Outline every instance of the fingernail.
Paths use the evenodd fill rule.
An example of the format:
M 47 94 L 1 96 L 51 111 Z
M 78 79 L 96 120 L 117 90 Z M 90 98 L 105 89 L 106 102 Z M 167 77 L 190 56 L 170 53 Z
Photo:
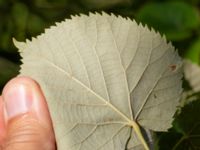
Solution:
M 32 88 L 25 84 L 21 84 L 19 83 L 14 85 L 13 85 L 8 88 L 3 96 L 4 96 L 5 106 L 6 111 L 8 120 L 13 118 L 21 114 L 28 112 L 31 106 L 33 97 L 31 89 Z

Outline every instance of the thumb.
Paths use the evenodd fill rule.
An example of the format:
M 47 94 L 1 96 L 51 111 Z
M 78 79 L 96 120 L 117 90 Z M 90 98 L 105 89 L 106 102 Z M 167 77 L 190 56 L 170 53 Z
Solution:
M 2 97 L 3 101 L 5 126 L 5 134 L 1 143 L 0 144 L 3 150 L 20 150 L 24 149 L 29 150 L 55 150 L 55 141 L 53 129 L 52 124 L 46 102 L 44 97 L 39 86 L 36 82 L 29 78 L 23 77 L 18 77 L 11 80 L 5 87 L 3 91 Z

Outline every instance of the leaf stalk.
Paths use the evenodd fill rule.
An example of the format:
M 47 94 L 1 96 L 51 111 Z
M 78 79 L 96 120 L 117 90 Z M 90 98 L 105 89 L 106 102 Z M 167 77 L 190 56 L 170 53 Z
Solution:
M 150 150 L 148 144 L 147 145 L 146 141 L 143 136 L 140 128 L 136 122 L 135 121 L 131 121 L 130 124 L 132 126 L 136 133 L 138 137 L 145 149 L 146 150 Z

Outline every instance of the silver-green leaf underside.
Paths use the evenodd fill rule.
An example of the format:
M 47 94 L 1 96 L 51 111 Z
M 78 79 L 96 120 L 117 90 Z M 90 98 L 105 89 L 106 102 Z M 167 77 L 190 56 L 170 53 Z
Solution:
M 175 112 L 182 89 L 181 84 L 182 70 L 180 58 L 170 43 L 168 44 L 165 39 L 153 30 L 150 31 L 146 26 L 139 25 L 134 21 L 120 17 L 103 13 L 103 14 L 94 14 L 75 16 L 60 23 L 46 30 L 45 33 L 25 43 L 15 42 L 21 53 L 22 58 L 21 75 L 29 76 L 39 82 L 47 100 L 53 122 L 57 142 L 58 150 L 144 150 L 145 144 L 141 139 L 137 125 L 138 124 L 144 128 L 156 131 L 166 131 L 171 125 L 172 117 Z

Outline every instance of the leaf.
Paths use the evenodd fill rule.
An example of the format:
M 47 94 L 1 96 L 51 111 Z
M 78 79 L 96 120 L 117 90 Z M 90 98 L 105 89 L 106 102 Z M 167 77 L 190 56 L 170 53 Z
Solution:
M 185 61 L 184 62 L 184 74 L 186 79 L 189 83 L 192 88 L 195 92 L 199 92 L 200 90 L 200 66 L 197 65 L 197 64 L 190 62 L 192 61 L 187 60 Z
M 32 14 L 30 14 L 29 17 L 29 21 L 27 23 L 27 28 L 28 32 L 32 35 L 35 35 L 41 32 L 41 30 L 42 32 L 45 26 L 45 23 L 43 19 L 42 21 L 42 18 L 36 15 Z
M 148 25 L 153 27 L 163 33 L 166 34 L 167 38 L 174 41 L 177 41 L 185 39 L 191 36 L 192 34 L 192 30 L 197 29 L 200 23 L 198 10 L 192 6 L 184 2 L 177 1 L 173 1 L 171 2 L 149 3 L 143 6 L 139 11 L 136 17 L 138 20 L 148 24 Z
M 185 54 L 185 58 L 186 58 L 192 61 L 193 63 L 200 64 L 200 38 L 198 39 L 192 43 L 192 44 L 186 52 Z
M 181 139 L 182 135 L 182 134 L 179 133 L 172 128 L 173 129 L 171 129 L 167 132 L 165 132 L 161 133 L 161 134 L 158 139 L 157 148 L 156 150 L 172 150 L 173 146 L 176 145 L 177 142 Z M 182 144 L 178 146 L 180 147 L 178 148 L 182 148 L 181 150 L 185 150 L 184 149 L 182 149 L 186 146 Z
M 29 14 L 27 6 L 25 4 L 18 2 L 14 4 L 12 8 L 12 17 L 15 24 L 18 29 L 18 30 L 22 31 L 25 30 L 28 17 Z
M 135 21 L 103 13 L 102 15 L 98 14 L 75 16 L 50 28 L 43 34 L 25 43 L 15 41 L 15 45 L 19 48 L 22 58 L 21 75 L 29 76 L 38 81 L 46 96 L 56 134 L 57 145 L 59 150 L 74 150 L 78 149 L 89 150 L 99 149 L 106 150 L 125 150 L 133 150 L 149 149 L 140 130 L 139 126 L 149 130 L 160 131 L 165 131 L 171 126 L 172 118 L 182 91 L 181 84 L 182 73 L 181 60 L 177 53 L 171 45 L 167 43 L 165 38 L 163 38 L 153 30 L 151 31 L 145 26 L 137 25 Z
M 13 22 L 11 20 L 7 19 L 7 17 L 6 16 L 2 17 L 2 19 L 3 20 L 0 24 L 0 36 L 1 34 L 0 39 L 0 52 L 4 51 L 3 52 L 13 53 L 14 50 L 12 48 L 13 45 L 9 44 L 12 42 L 12 30 L 14 26 Z
M 4 84 L 11 78 L 17 75 L 19 68 L 19 67 L 10 61 L 4 58 L 0 57 L 0 92 L 2 89 Z
M 83 5 L 88 8 L 91 9 L 98 9 L 107 8 L 121 4 L 119 5 L 126 5 L 130 4 L 129 5 L 131 4 L 131 0 L 80 0 L 80 1 L 82 4 Z
M 177 116 L 173 122 L 173 132 L 169 132 L 164 134 L 159 141 L 160 149 L 165 150 L 170 150 L 168 149 L 175 150 L 198 150 L 200 147 L 200 119 L 199 115 L 200 111 L 200 99 L 196 99 L 196 100 L 186 105 L 181 109 L 181 113 Z M 172 133 L 176 131 L 176 132 L 178 134 Z M 176 135 L 177 137 L 174 136 Z

